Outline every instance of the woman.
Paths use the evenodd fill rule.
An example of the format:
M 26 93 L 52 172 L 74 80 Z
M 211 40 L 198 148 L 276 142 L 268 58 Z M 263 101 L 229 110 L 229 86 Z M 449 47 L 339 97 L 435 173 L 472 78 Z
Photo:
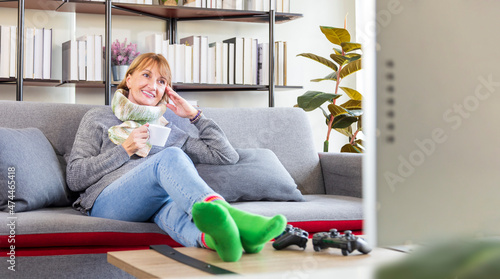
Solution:
M 281 214 L 271 218 L 252 214 L 235 209 L 205 183 L 198 174 L 193 163 L 225 164 L 235 164 L 240 158 L 219 127 L 171 89 L 171 72 L 167 60 L 160 54 L 147 53 L 139 56 L 132 63 L 114 96 L 110 107 L 101 107 L 92 109 L 86 113 L 81 122 L 68 163 L 67 180 L 70 189 L 81 194 L 73 206 L 86 215 L 119 220 L 140 222 L 152 220 L 175 240 L 185 246 L 194 246 L 215 249 L 223 261 L 238 261 L 244 249 L 246 253 L 258 253 L 265 243 L 280 234 L 286 226 L 286 219 Z M 199 131 L 199 138 L 193 138 L 172 124 L 168 125 L 172 129 L 165 147 L 151 146 L 148 142 L 148 124 L 167 125 L 167 120 L 162 116 L 168 107 L 179 117 L 188 118 Z

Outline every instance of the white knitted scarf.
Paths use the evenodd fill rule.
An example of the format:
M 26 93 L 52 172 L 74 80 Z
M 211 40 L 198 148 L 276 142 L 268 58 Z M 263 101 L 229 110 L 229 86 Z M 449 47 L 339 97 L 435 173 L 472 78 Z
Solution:
M 139 105 L 132 102 L 126 97 L 124 95 L 122 89 L 118 89 L 115 93 L 111 104 L 113 112 L 117 118 L 124 122 L 120 125 L 114 126 L 108 129 L 108 136 L 112 142 L 118 145 L 123 143 L 128 137 L 133 130 L 147 123 L 160 125 L 164 126 L 168 124 L 168 122 L 163 116 L 167 108 L 163 101 L 156 106 L 151 106 Z M 135 154 L 141 157 L 146 157 L 149 153 L 151 149 L 151 144 L 148 142 L 145 147 L 138 150 Z

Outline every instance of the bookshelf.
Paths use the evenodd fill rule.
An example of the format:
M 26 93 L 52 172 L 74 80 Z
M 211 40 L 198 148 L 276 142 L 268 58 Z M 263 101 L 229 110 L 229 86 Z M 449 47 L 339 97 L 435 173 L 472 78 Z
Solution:
M 105 104 L 109 105 L 113 94 L 112 87 L 116 86 L 111 77 L 111 64 L 110 51 L 112 30 L 111 25 L 112 15 L 135 16 L 145 16 L 165 21 L 167 37 L 172 42 L 177 42 L 177 22 L 188 21 L 211 20 L 235 22 L 263 23 L 268 25 L 269 43 L 269 59 L 269 80 L 274 82 L 274 25 L 301 18 L 303 14 L 289 13 L 275 13 L 274 9 L 267 12 L 257 11 L 214 9 L 174 6 L 150 5 L 119 3 L 114 3 L 110 0 L 102 2 L 73 0 L 50 0 L 46 1 L 28 0 L 20 0 L 16 1 L 0 1 L 0 7 L 17 8 L 18 12 L 18 25 L 23 27 L 18 29 L 18 36 L 17 45 L 18 49 L 24 49 L 24 13 L 25 9 L 48 10 L 60 12 L 72 12 L 77 13 L 100 14 L 105 15 L 105 33 L 103 41 L 106 50 L 105 55 L 104 70 L 105 82 L 84 81 L 74 82 L 63 82 L 59 80 L 5 79 L 0 79 L 0 84 L 16 84 L 16 100 L 23 101 L 23 86 L 70 86 L 96 88 L 104 88 Z M 174 90 L 198 92 L 218 90 L 229 91 L 268 91 L 268 99 L 270 107 L 274 106 L 274 89 L 298 89 L 302 86 L 277 86 L 271 81 L 269 85 L 240 85 L 179 83 L 173 85 Z M 23 70 L 23 58 L 20 51 L 17 58 L 17 76 L 22 76 Z

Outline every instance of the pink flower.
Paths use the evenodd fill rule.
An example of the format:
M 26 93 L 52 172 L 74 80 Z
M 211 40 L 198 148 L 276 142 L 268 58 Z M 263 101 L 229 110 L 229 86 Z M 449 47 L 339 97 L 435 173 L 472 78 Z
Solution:
M 127 65 L 131 63 L 141 52 L 137 52 L 137 44 L 129 43 L 127 46 L 127 39 L 125 38 L 124 42 L 120 43 L 118 39 L 111 44 L 111 61 L 112 65 Z M 105 47 L 103 50 L 103 54 L 105 54 Z

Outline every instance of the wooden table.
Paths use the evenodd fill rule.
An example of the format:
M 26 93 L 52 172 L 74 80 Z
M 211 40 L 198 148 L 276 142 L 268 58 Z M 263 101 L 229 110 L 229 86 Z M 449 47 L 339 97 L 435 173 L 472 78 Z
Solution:
M 259 254 L 244 254 L 238 262 L 222 262 L 216 252 L 206 249 L 187 247 L 175 248 L 180 252 L 197 259 L 205 262 L 237 273 L 247 275 L 244 277 L 267 278 L 323 278 L 335 275 L 343 276 L 338 278 L 370 278 L 374 268 L 381 264 L 390 262 L 403 257 L 407 254 L 383 248 L 374 248 L 371 253 L 365 255 L 356 251 L 347 256 L 343 256 L 340 249 L 330 248 L 317 252 L 313 251 L 312 243 L 310 239 L 305 251 L 297 246 L 292 246 L 280 251 L 274 249 L 269 242 Z M 108 262 L 138 278 L 163 278 L 196 277 L 215 276 L 182 264 L 165 256 L 153 250 L 136 250 L 132 251 L 108 252 Z M 224 278 L 231 278 L 233 275 L 225 275 Z

